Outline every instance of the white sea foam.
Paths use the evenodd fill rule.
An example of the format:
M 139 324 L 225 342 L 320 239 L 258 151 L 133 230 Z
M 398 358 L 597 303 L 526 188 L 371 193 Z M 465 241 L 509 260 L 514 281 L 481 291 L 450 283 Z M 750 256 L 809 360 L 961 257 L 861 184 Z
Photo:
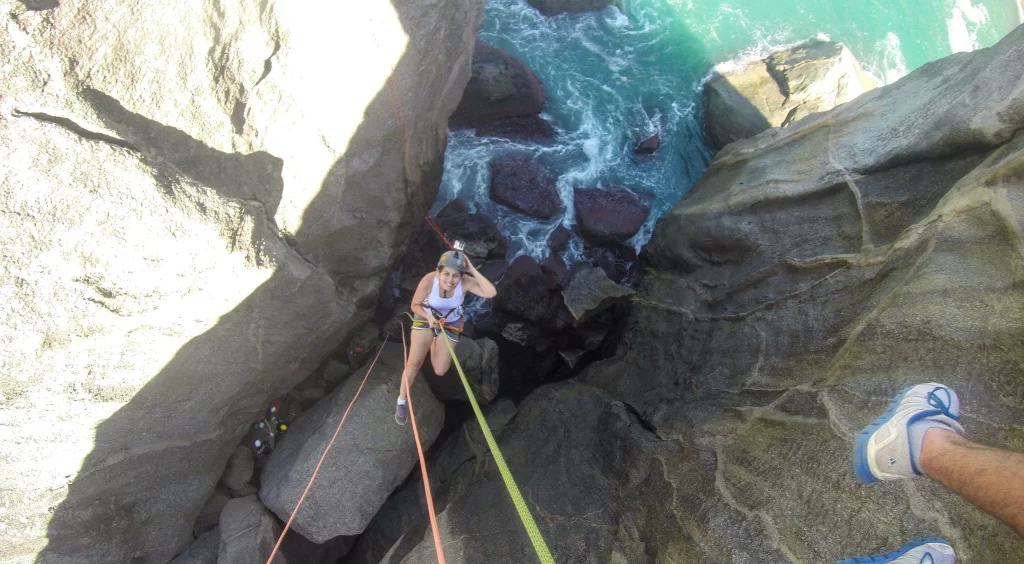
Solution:
M 972 51 L 980 47 L 977 34 L 979 28 L 988 23 L 989 17 L 987 9 L 984 5 L 975 5 L 969 0 L 956 0 L 955 4 L 952 9 L 952 15 L 947 21 L 947 33 L 951 51 L 955 53 Z
M 874 51 L 875 55 L 869 59 L 861 61 L 865 69 L 870 74 L 881 84 L 890 84 L 900 79 L 908 73 L 907 61 L 902 51 L 902 45 L 899 36 L 892 32 L 888 32 L 885 38 L 876 43 Z

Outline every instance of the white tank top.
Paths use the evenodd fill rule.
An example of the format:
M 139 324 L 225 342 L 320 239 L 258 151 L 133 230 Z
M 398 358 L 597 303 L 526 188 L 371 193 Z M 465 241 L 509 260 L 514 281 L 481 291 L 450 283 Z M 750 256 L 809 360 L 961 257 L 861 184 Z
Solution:
M 446 318 L 446 322 L 451 323 L 458 320 L 462 317 L 462 306 L 464 299 L 464 295 L 461 281 L 456 285 L 452 298 L 443 298 L 440 296 L 438 276 L 435 274 L 432 284 L 432 288 L 424 302 L 424 304 L 435 310 Z

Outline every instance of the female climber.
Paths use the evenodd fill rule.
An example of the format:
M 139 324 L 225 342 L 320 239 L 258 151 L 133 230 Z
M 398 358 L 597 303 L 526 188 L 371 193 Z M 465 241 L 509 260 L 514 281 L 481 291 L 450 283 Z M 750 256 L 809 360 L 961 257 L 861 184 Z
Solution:
M 442 332 L 451 342 L 453 351 L 457 344 L 464 322 L 462 308 L 465 292 L 469 292 L 486 299 L 492 298 L 497 294 L 494 285 L 477 271 L 467 255 L 459 250 L 452 250 L 444 253 L 439 260 L 436 271 L 426 274 L 419 283 L 412 299 L 411 308 L 414 314 L 410 353 L 403 377 L 408 379 L 410 389 L 429 349 L 433 371 L 441 377 L 448 371 L 452 360 L 449 347 L 437 341 Z M 407 408 L 406 386 L 402 386 L 396 406 L 395 421 L 403 425 L 408 421 Z

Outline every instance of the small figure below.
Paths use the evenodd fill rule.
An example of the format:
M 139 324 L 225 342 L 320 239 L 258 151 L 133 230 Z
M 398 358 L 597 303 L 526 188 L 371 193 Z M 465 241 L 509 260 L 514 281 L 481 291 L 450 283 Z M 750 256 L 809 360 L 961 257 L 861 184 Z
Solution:
M 456 250 L 445 252 L 439 260 L 436 272 L 427 273 L 419 283 L 412 299 L 411 308 L 414 314 L 409 357 L 403 376 L 410 388 L 429 350 L 433 371 L 441 377 L 448 371 L 451 363 L 451 353 L 456 345 L 464 323 L 462 307 L 466 291 L 489 300 L 497 294 L 494 285 L 477 271 L 467 255 L 461 251 L 460 245 L 456 242 Z M 403 425 L 408 421 L 406 389 L 403 385 L 397 401 L 395 416 L 396 422 Z M 452 342 L 451 350 L 443 343 L 438 343 L 437 339 L 442 333 Z

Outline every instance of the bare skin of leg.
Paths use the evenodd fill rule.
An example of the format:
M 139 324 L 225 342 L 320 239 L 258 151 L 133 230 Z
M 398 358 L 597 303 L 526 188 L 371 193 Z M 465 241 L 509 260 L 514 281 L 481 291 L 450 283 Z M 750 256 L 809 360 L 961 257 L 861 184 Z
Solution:
M 425 359 L 428 352 L 432 349 L 433 335 L 433 331 L 428 329 L 422 330 L 412 330 L 410 338 L 411 343 L 409 356 L 403 376 L 403 378 L 407 378 L 410 389 Z M 406 388 L 400 384 L 400 389 L 399 400 L 407 400 Z
M 447 338 L 443 334 L 435 337 L 434 342 L 431 346 L 431 361 L 434 372 L 439 376 L 445 375 L 450 368 L 452 360 L 449 348 L 442 340 Z M 458 343 L 449 341 L 453 352 Z
M 925 474 L 1005 523 L 1024 537 L 1024 454 L 985 446 L 974 443 L 949 430 L 933 428 L 926 431 L 921 450 L 921 466 Z

